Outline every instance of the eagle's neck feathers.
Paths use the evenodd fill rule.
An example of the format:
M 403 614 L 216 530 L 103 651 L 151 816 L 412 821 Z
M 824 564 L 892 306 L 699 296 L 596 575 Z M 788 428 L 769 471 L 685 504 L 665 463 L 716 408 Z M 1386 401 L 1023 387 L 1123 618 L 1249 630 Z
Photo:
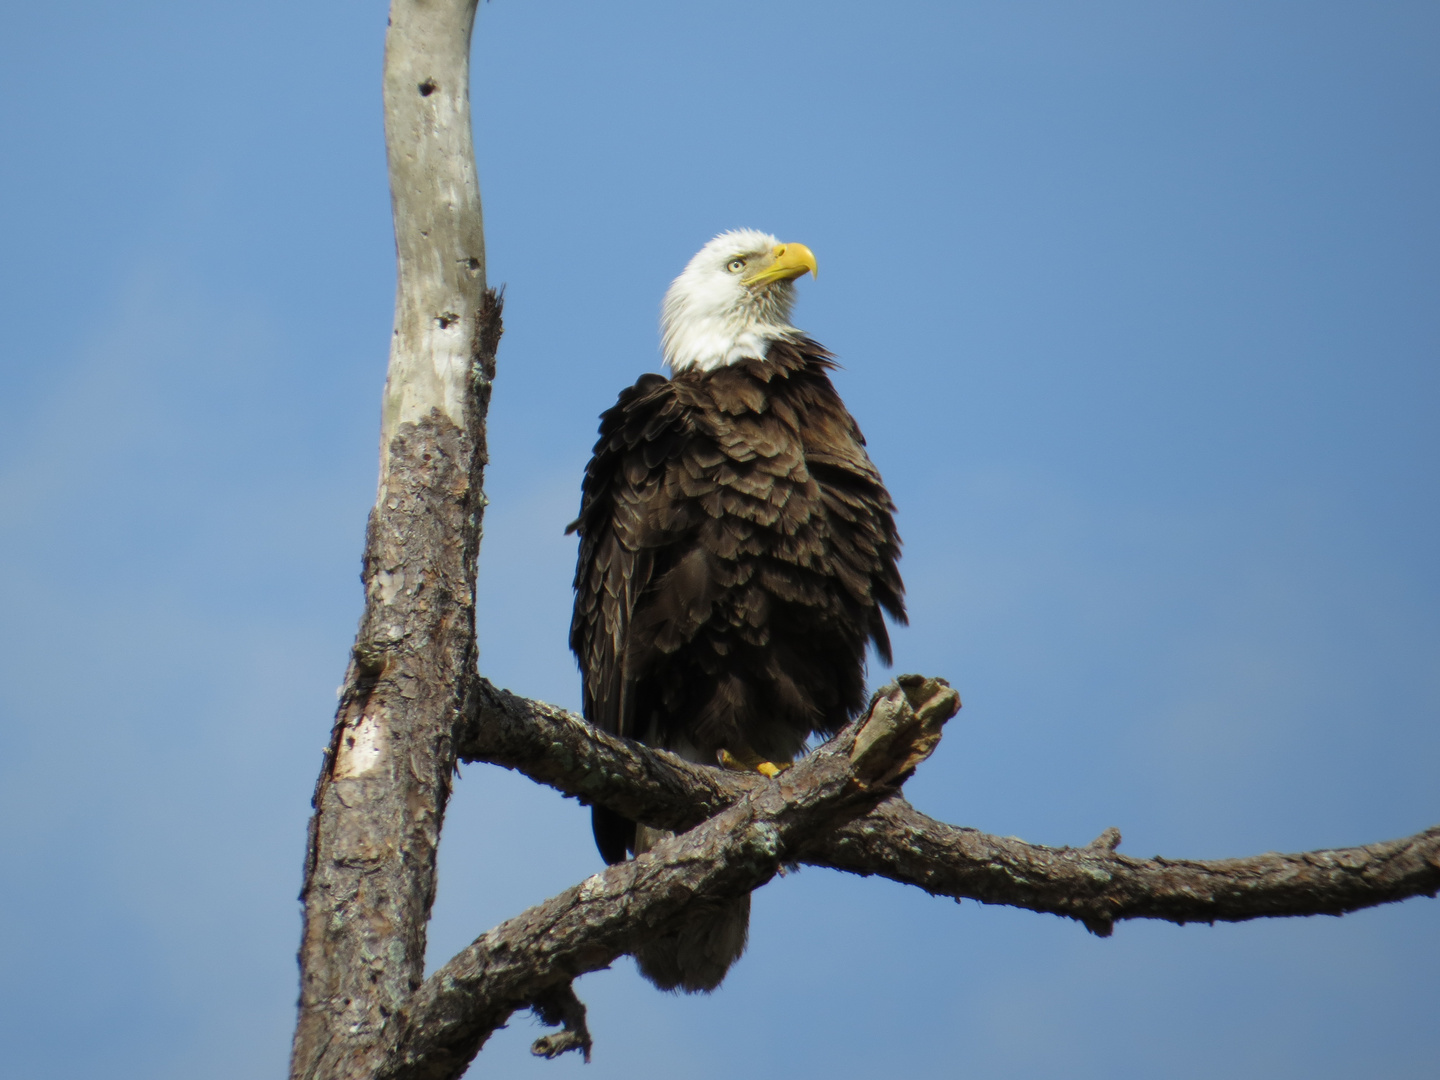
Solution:
M 800 332 L 789 322 L 796 292 L 790 279 L 775 281 L 753 288 L 743 283 L 742 275 L 727 271 L 727 260 L 732 252 L 767 252 L 777 244 L 775 237 L 748 229 L 719 235 L 697 255 L 671 285 L 664 299 L 661 322 L 664 363 L 676 374 L 687 371 L 711 371 L 749 359 L 766 360 L 772 341 L 799 338 Z
M 747 298 L 747 302 L 721 309 L 709 309 L 687 296 L 667 296 L 662 323 L 662 345 L 666 365 L 675 373 L 689 370 L 710 371 L 750 358 L 766 360 L 770 344 L 776 340 L 797 338 L 801 333 L 788 322 L 789 304 L 778 294 L 782 290 L 773 288 L 757 296 Z

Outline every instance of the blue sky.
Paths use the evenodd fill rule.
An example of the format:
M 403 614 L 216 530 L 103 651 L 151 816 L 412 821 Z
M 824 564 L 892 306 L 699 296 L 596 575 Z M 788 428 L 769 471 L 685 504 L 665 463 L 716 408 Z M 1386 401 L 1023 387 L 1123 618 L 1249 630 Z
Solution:
M 950 677 L 967 706 L 908 793 L 936 817 L 1040 842 L 1080 844 L 1118 825 L 1132 854 L 1212 857 L 1378 841 L 1440 822 L 1440 303 L 1440 11 L 1427 3 L 611 3 L 499 0 L 482 6 L 473 91 L 492 280 L 508 286 L 481 575 L 482 669 L 503 686 L 574 707 L 579 683 L 565 646 L 574 540 L 564 537 L 599 411 L 657 359 L 656 322 L 662 290 L 692 252 L 722 228 L 757 226 L 814 248 L 822 274 L 802 283 L 797 321 L 841 356 L 839 383 L 899 504 L 913 626 L 895 635 L 897 668 Z M 0 1046 L 0 1076 L 170 1080 L 278 1075 L 289 1047 L 304 819 L 359 606 L 358 561 L 373 477 L 394 275 L 378 96 L 384 3 L 52 3 L 8 10 L 0 50 L 0 312 L 0 555 L 8 616 L 0 622 Z M 749 955 L 709 1000 L 657 995 L 624 963 L 580 982 L 598 1042 L 594 1064 L 531 1061 L 532 1022 L 520 1016 L 484 1052 L 495 1075 L 778 1077 L 886 1074 L 1021 1078 L 1434 1076 L 1440 911 L 1429 899 L 1343 918 L 1210 927 L 1127 924 L 1102 942 L 1074 924 L 807 869 L 758 893 Z M 597 868 L 583 809 L 502 770 L 466 767 L 444 840 L 431 960 Z

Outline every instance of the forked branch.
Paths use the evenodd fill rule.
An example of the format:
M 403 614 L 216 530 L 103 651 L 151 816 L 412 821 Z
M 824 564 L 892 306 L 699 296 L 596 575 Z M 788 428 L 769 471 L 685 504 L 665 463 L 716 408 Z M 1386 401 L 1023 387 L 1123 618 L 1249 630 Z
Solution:
M 943 724 L 959 709 L 958 695 L 941 681 L 915 679 L 877 694 L 867 715 L 776 779 L 750 784 L 737 800 L 700 826 L 665 841 L 642 856 L 611 867 L 487 932 L 426 980 L 390 1027 L 376 1077 L 437 1080 L 459 1076 L 490 1034 L 516 1010 L 568 994 L 574 977 L 605 967 L 656 933 L 667 930 L 697 903 L 722 902 L 742 896 L 765 883 L 831 820 L 849 813 L 863 813 L 889 794 L 936 747 Z
M 1116 853 L 1120 834 L 1111 828 L 1084 848 L 1049 848 L 940 823 L 917 812 L 899 795 L 899 785 L 935 748 L 941 728 L 959 707 L 958 697 L 943 681 L 907 676 L 878 693 L 867 716 L 773 781 L 754 775 L 697 766 L 666 753 L 596 731 L 571 713 L 500 691 L 478 676 L 467 694 L 467 721 L 456 739 L 462 759 L 504 763 L 569 794 L 596 801 L 659 827 L 685 831 L 636 859 L 613 866 L 484 934 L 430 977 L 386 1028 L 374 1075 L 393 1080 L 448 1080 L 461 1074 L 486 1040 L 514 1011 L 529 1007 L 564 1030 L 536 1042 L 536 1052 L 549 1056 L 590 1045 L 573 979 L 609 964 L 672 925 L 693 904 L 722 903 L 765 884 L 784 863 L 800 862 L 883 876 L 937 893 L 1067 915 L 1105 936 L 1118 918 L 1150 917 L 1179 922 L 1247 919 L 1264 916 L 1334 914 L 1440 889 L 1440 827 L 1400 841 L 1349 849 L 1209 862 L 1130 858 Z

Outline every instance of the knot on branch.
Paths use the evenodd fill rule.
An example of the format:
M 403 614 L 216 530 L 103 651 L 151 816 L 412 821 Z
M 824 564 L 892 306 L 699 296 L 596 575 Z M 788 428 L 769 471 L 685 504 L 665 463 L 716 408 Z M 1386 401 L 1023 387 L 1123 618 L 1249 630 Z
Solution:
M 857 733 L 849 755 L 857 783 L 864 789 L 902 784 L 919 764 L 931 755 L 939 742 L 944 725 L 962 707 L 959 695 L 945 680 L 912 674 L 901 676 L 892 684 L 878 691 L 872 701 L 868 716 Z
M 1119 829 L 1110 826 L 1081 850 L 1098 853 L 1114 853 L 1122 841 L 1122 835 Z
M 1088 931 L 1096 937 L 1105 938 L 1112 936 L 1114 928 L 1114 920 L 1096 915 L 1083 915 L 1078 918 Z
M 566 1052 L 580 1050 L 586 1063 L 591 1061 L 592 1042 L 586 1021 L 586 1008 L 574 992 L 573 983 L 567 982 L 548 990 L 534 1000 L 531 1007 L 532 1011 L 544 1025 L 563 1029 L 535 1040 L 531 1048 L 532 1055 L 553 1059 Z

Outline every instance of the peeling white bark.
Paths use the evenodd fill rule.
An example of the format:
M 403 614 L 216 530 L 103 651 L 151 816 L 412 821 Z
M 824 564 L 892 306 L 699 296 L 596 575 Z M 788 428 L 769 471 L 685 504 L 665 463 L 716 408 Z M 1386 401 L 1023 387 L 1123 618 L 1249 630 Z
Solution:
M 341 738 L 340 749 L 334 769 L 334 776 L 336 780 L 358 778 L 374 771 L 379 765 L 383 757 L 385 745 L 384 729 L 376 715 L 366 713 Z

